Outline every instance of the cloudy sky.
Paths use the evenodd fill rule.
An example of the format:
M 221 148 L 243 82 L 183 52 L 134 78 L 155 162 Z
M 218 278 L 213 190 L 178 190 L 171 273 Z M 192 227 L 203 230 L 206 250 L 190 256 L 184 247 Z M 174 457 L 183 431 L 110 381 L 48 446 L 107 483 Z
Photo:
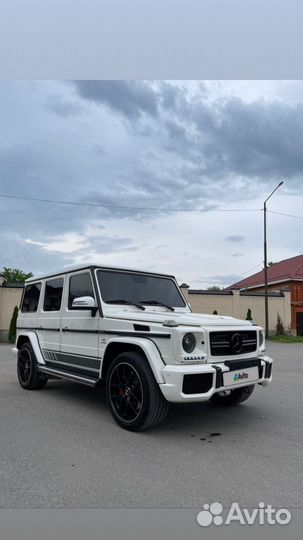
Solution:
M 302 219 L 279 214 L 303 215 L 302 174 L 303 85 L 299 82 L 265 81 L 156 81 L 89 81 L 67 82 L 45 81 L 0 82 L 0 194 L 86 204 L 90 206 L 60 204 L 13 199 L 0 197 L 0 266 L 16 267 L 35 273 L 56 269 L 78 263 L 94 262 L 170 272 L 193 287 L 226 286 L 262 268 L 263 256 L 263 224 L 261 208 L 266 197 L 281 179 L 285 183 L 269 202 L 268 230 L 269 260 L 276 261 L 302 253 Z

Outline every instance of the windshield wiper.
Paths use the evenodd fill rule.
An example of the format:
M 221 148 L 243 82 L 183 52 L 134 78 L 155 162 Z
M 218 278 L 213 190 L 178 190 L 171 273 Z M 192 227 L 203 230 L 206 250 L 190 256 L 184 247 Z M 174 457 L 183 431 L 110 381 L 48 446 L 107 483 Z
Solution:
M 140 300 L 140 301 L 142 304 L 159 306 L 163 306 L 170 310 L 171 311 L 175 311 L 175 309 L 171 306 L 167 304 L 160 301 L 154 300 Z
M 134 302 L 130 300 L 122 299 L 110 299 L 112 300 L 107 300 L 106 303 L 111 304 L 118 304 L 133 305 L 138 308 L 142 310 L 145 310 L 145 307 L 138 303 Z

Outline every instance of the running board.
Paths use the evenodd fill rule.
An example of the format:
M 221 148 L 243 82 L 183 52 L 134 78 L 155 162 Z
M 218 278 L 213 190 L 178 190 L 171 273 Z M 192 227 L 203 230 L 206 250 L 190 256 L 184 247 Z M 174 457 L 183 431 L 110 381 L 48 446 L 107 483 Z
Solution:
M 93 387 L 95 387 L 99 381 L 99 378 L 85 375 L 85 376 L 67 371 L 47 367 L 40 364 L 39 367 L 39 371 L 51 375 L 53 375 L 60 378 L 67 379 L 87 385 Z

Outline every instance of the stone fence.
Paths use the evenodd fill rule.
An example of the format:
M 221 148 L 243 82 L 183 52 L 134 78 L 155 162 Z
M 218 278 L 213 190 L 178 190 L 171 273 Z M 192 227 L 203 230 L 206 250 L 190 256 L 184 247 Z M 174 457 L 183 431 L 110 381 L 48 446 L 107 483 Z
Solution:
M 187 285 L 181 285 L 182 292 L 187 300 L 190 304 L 194 313 L 204 313 L 213 314 L 214 310 L 220 315 L 227 315 L 241 319 L 246 319 L 248 309 L 251 309 L 252 320 L 263 327 L 265 326 L 265 303 L 264 292 L 256 292 L 235 290 L 227 291 L 214 291 L 190 289 Z M 269 312 L 269 333 L 274 334 L 276 330 L 277 318 L 279 313 L 282 320 L 285 331 L 290 333 L 291 327 L 291 305 L 290 290 L 286 289 L 279 292 L 269 292 L 268 296 Z

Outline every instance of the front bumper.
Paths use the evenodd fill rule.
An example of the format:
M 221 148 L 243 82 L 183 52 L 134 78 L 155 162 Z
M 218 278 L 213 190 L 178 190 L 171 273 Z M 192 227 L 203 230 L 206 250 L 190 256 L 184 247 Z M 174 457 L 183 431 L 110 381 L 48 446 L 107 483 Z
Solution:
M 230 390 L 254 384 L 260 384 L 265 387 L 272 381 L 272 367 L 273 359 L 267 356 L 263 356 L 260 358 L 242 360 L 228 361 L 214 364 L 194 365 L 166 365 L 162 371 L 165 382 L 159 385 L 162 392 L 167 401 L 172 402 L 200 402 L 209 400 L 214 393 Z M 223 374 L 230 371 L 237 371 L 245 369 L 252 365 L 257 366 L 257 371 L 256 379 L 248 382 L 237 382 L 237 384 L 228 385 L 224 385 Z M 191 387 L 193 391 L 189 394 Z M 190 379 L 191 383 L 187 384 Z

